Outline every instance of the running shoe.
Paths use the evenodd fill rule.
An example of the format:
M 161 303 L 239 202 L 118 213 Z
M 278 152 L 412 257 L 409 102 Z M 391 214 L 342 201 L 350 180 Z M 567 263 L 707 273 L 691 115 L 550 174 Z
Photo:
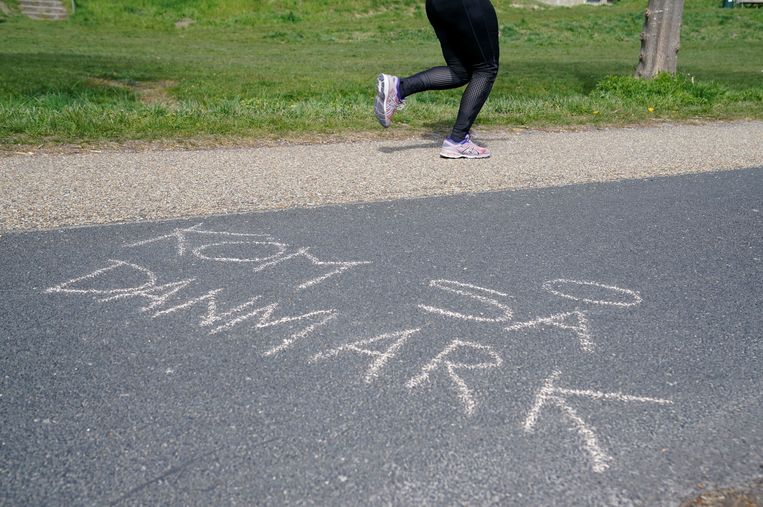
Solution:
M 474 143 L 471 139 L 470 135 L 467 134 L 464 140 L 459 143 L 447 138 L 444 140 L 440 154 L 440 157 L 452 159 L 465 158 L 472 159 L 489 158 L 491 155 L 489 150 Z
M 396 110 L 404 108 L 405 102 L 398 97 L 399 78 L 395 76 L 384 74 L 380 74 L 377 79 L 377 92 L 374 109 L 376 117 L 381 125 L 386 128 L 390 126 L 392 117 Z

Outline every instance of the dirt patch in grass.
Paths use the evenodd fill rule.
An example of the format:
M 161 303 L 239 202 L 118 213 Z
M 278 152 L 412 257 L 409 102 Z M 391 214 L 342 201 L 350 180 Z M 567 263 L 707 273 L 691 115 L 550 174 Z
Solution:
M 706 491 L 693 498 L 682 503 L 680 507 L 763 507 L 763 479 L 760 479 L 750 486 L 741 488 L 726 488 Z
M 12 13 L 11 9 L 8 7 L 6 3 L 1 0 L 0 1 L 0 15 L 10 16 Z
M 175 27 L 180 29 L 184 29 L 189 27 L 195 23 L 195 20 L 186 17 L 179 20 L 175 22 Z
M 169 94 L 168 90 L 177 85 L 176 81 L 167 80 L 151 81 L 116 80 L 92 77 L 88 79 L 87 84 L 93 87 L 109 87 L 129 90 L 135 93 L 139 100 L 143 103 L 149 105 L 161 105 L 175 108 L 178 104 L 176 99 Z

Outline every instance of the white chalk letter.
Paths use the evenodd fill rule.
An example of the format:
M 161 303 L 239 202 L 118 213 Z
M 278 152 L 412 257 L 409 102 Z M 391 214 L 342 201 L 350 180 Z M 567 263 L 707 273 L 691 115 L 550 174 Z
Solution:
M 597 282 L 562 279 L 557 279 L 546 282 L 542 285 L 543 289 L 553 294 L 564 298 L 587 303 L 608 306 L 630 307 L 640 304 L 642 300 L 638 292 L 613 286 L 601 284 Z M 577 288 L 584 287 L 593 287 L 616 293 L 625 296 L 624 298 L 615 300 L 599 299 L 594 299 L 573 293 L 576 286 Z M 567 286 L 566 292 L 562 291 L 560 287 L 564 287 Z
M 444 366 L 450 378 L 454 382 L 458 396 L 463 404 L 466 416 L 472 416 L 476 408 L 476 402 L 471 391 L 465 382 L 455 371 L 464 370 L 487 369 L 500 367 L 503 361 L 500 355 L 488 346 L 472 342 L 463 341 L 455 339 L 448 346 L 426 365 L 422 369 L 420 374 L 410 379 L 405 385 L 410 389 L 417 387 L 429 379 L 431 373 Z M 493 359 L 489 362 L 473 363 L 456 363 L 445 358 L 460 348 L 469 348 L 486 353 Z
M 269 267 L 271 267 L 297 257 L 303 257 L 309 260 L 313 266 L 328 266 L 332 268 L 328 273 L 309 280 L 299 285 L 297 290 L 302 290 L 320 283 L 331 277 L 342 273 L 356 266 L 370 264 L 370 261 L 322 261 L 309 252 L 309 248 L 302 248 L 290 253 L 283 253 L 268 261 L 260 264 L 254 268 L 254 272 L 259 272 Z
M 265 242 L 261 241 L 225 241 L 227 242 L 209 243 L 198 247 L 193 250 L 193 255 L 200 259 L 221 262 L 246 263 L 259 263 L 269 261 L 281 255 L 286 251 L 287 245 L 281 243 L 270 241 Z M 236 257 L 219 255 L 217 256 L 210 256 L 206 254 L 206 250 L 211 249 L 220 249 L 227 245 L 257 245 L 258 247 L 275 248 L 275 253 L 261 257 Z
M 273 320 L 272 317 L 280 305 L 276 302 L 254 308 L 261 296 L 256 296 L 228 311 L 220 313 L 218 309 L 218 295 L 224 290 L 221 288 L 207 291 L 207 293 L 169 308 L 156 312 L 153 317 L 169 314 L 201 304 L 206 304 L 206 313 L 199 321 L 199 326 L 206 327 L 217 325 L 208 333 L 212 335 L 225 331 L 241 323 L 256 317 L 255 328 L 260 329 L 297 322 L 305 321 L 311 324 L 284 339 L 281 344 L 267 351 L 263 355 L 270 356 L 288 348 L 296 341 L 307 336 L 319 327 L 326 324 L 337 316 L 336 310 L 318 310 L 295 316 L 288 316 Z
M 382 367 L 394 356 L 404 343 L 412 334 L 417 333 L 421 329 L 410 329 L 403 331 L 383 334 L 372 338 L 361 340 L 346 344 L 331 350 L 317 354 L 311 358 L 311 362 L 334 357 L 343 352 L 354 352 L 372 356 L 376 358 L 369 367 L 364 378 L 365 383 L 370 383 L 377 377 Z M 381 341 L 388 341 L 396 340 L 383 352 L 362 347 Z
M 265 356 L 269 356 L 274 355 L 290 347 L 297 341 L 309 335 L 318 328 L 323 326 L 337 317 L 337 310 L 320 310 L 311 312 L 301 315 L 290 317 L 286 317 L 273 321 L 268 320 L 277 306 L 277 302 L 275 305 L 270 305 L 257 324 L 257 328 L 261 328 L 304 320 L 311 321 L 317 320 L 301 330 L 284 339 L 281 344 L 276 346 L 264 353 Z
M 574 332 L 578 338 L 581 349 L 586 352 L 592 352 L 594 347 L 589 328 L 587 316 L 584 312 L 576 310 L 576 311 L 557 314 L 547 317 L 534 319 L 530 321 L 513 324 L 505 328 L 506 331 L 512 331 L 533 328 L 537 328 L 543 326 L 549 326 Z
M 106 302 L 135 297 L 141 297 L 151 302 L 148 305 L 142 308 L 141 311 L 148 311 L 165 304 L 170 297 L 195 281 L 195 279 L 190 279 L 169 283 L 162 285 L 156 285 L 156 280 L 154 279 L 152 285 L 144 288 L 125 292 L 120 292 L 114 295 L 97 300 L 100 302 Z
M 543 386 L 538 393 L 525 421 L 524 426 L 525 433 L 533 433 L 542 408 L 547 403 L 555 405 L 576 429 L 583 441 L 584 448 L 591 458 L 593 471 L 598 473 L 605 472 L 613 458 L 603 451 L 593 428 L 583 420 L 567 402 L 567 396 L 580 396 L 600 400 L 613 400 L 629 402 L 653 403 L 663 405 L 672 404 L 671 400 L 627 395 L 618 392 L 606 393 L 598 391 L 570 389 L 555 387 L 554 384 L 562 372 L 554 371 L 544 382 Z
M 202 295 L 157 312 L 153 316 L 153 318 L 172 313 L 192 307 L 196 305 L 205 304 L 207 309 L 206 314 L 200 321 L 199 325 L 203 327 L 208 327 L 225 320 L 225 322 L 212 329 L 209 334 L 215 334 L 233 327 L 237 324 L 246 320 L 260 313 L 263 309 L 258 309 L 248 313 L 243 312 L 254 306 L 261 296 L 255 296 L 244 303 L 222 313 L 218 312 L 218 296 L 224 289 L 218 288 L 209 291 Z
M 140 266 L 119 260 L 110 260 L 110 265 L 87 274 L 73 279 L 56 286 L 46 289 L 44 293 L 56 293 L 89 294 L 100 296 L 109 296 L 122 293 L 127 293 L 147 289 L 156 285 L 157 278 L 155 274 L 149 270 Z M 107 288 L 98 288 L 86 285 L 110 274 L 120 268 L 123 268 L 134 273 L 139 273 L 144 276 L 146 281 L 142 284 L 125 287 L 121 286 L 122 282 L 115 287 Z
M 505 322 L 511 320 L 512 316 L 512 311 L 510 307 L 498 301 L 497 297 L 505 298 L 509 296 L 504 293 L 470 284 L 447 280 L 433 280 L 429 282 L 429 287 L 433 287 L 477 301 L 500 310 L 500 315 L 497 317 L 487 317 L 470 315 L 427 305 L 419 304 L 418 308 L 428 312 L 442 315 L 448 317 L 479 322 Z
M 177 241 L 176 252 L 178 256 L 184 256 L 188 248 L 189 236 L 193 234 L 204 236 L 232 237 L 239 238 L 271 238 L 266 234 L 242 233 L 237 233 L 222 231 L 213 231 L 198 229 L 204 223 L 200 223 L 186 228 L 177 228 L 171 233 L 148 239 L 124 245 L 125 248 L 132 248 L 166 240 L 173 241 Z

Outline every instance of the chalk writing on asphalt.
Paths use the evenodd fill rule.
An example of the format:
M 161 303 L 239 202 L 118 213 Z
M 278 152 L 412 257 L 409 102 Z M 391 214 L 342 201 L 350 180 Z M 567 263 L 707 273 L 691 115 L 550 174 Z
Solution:
M 423 367 L 420 374 L 410 379 L 406 385 L 412 389 L 427 381 L 434 370 L 444 369 L 456 387 L 458 396 L 462 403 L 466 415 L 470 416 L 475 413 L 477 403 L 472 392 L 464 380 L 457 374 L 458 370 L 486 369 L 501 367 L 503 360 L 500 355 L 489 346 L 476 343 L 455 339 L 447 347 Z M 485 362 L 466 363 L 454 362 L 448 359 L 449 355 L 459 349 L 468 349 L 481 352 L 491 357 L 489 361 Z
M 524 430 L 529 433 L 533 432 L 544 405 L 554 405 L 578 432 L 584 442 L 584 447 L 591 459 L 593 472 L 602 472 L 608 468 L 612 458 L 603 451 L 594 430 L 571 406 L 568 398 L 583 397 L 598 400 L 611 400 L 625 402 L 653 403 L 663 405 L 673 404 L 670 400 L 622 394 L 618 392 L 606 393 L 598 391 L 561 388 L 554 385 L 561 373 L 560 371 L 554 371 L 545 381 L 538 393 L 524 423 Z
M 310 252 L 310 247 L 293 247 L 273 239 L 271 235 L 201 230 L 201 223 L 184 229 L 177 228 L 171 233 L 125 245 L 128 249 L 164 241 L 174 242 L 177 256 L 184 256 L 190 249 L 193 256 L 203 260 L 220 262 L 252 264 L 254 272 L 259 272 L 297 258 L 308 259 L 314 266 L 327 267 L 327 272 L 320 276 L 305 281 L 297 286 L 298 290 L 309 288 L 352 268 L 371 263 L 366 261 L 331 261 L 321 260 Z M 262 250 L 261 256 L 239 257 L 225 254 L 226 247 L 250 246 L 255 252 Z M 213 242 L 201 242 L 214 237 Z
M 256 279 L 263 272 L 274 269 L 288 270 L 288 263 L 294 259 L 306 260 L 319 274 L 285 287 L 285 293 L 267 296 L 255 293 L 243 296 L 226 286 L 209 288 L 196 277 L 163 276 L 145 262 L 112 259 L 89 271 L 45 289 L 44 293 L 92 297 L 100 304 L 137 301 L 134 311 L 153 320 L 179 315 L 208 335 L 222 335 L 235 329 L 238 334 L 257 333 L 264 329 L 283 333 L 261 351 L 262 357 L 276 358 L 300 343 L 321 343 L 319 333 L 330 326 L 334 332 L 353 315 L 343 313 L 325 302 L 316 307 L 288 310 L 294 294 L 327 283 L 341 284 L 345 273 L 368 266 L 370 261 L 326 259 L 309 246 L 294 246 L 267 234 L 204 230 L 201 223 L 185 228 L 176 228 L 168 233 L 124 245 L 126 251 L 139 252 L 140 247 L 169 249 L 176 257 L 192 257 L 198 261 L 224 264 L 230 269 L 244 270 Z M 594 281 L 559 278 L 540 283 L 540 288 L 560 300 L 571 300 L 580 305 L 576 310 L 537 316 L 529 320 L 515 321 L 509 294 L 505 289 L 482 287 L 465 280 L 434 279 L 427 282 L 422 300 L 410 302 L 410 309 L 432 319 L 450 319 L 474 326 L 494 326 L 500 337 L 532 330 L 556 329 L 567 333 L 585 355 L 597 350 L 586 305 L 615 310 L 629 310 L 642 303 L 642 296 L 636 291 Z M 506 361 L 494 346 L 479 342 L 474 336 L 460 336 L 450 340 L 444 348 L 416 365 L 416 375 L 401 380 L 411 396 L 422 397 L 435 386 L 448 385 L 455 407 L 469 418 L 480 410 L 480 386 L 499 375 Z M 603 448 L 595 429 L 578 412 L 575 400 L 581 399 L 657 406 L 671 405 L 671 400 L 623 393 L 561 387 L 557 383 L 563 371 L 553 369 L 538 391 L 524 421 L 523 429 L 530 439 L 544 415 L 561 417 L 576 432 L 581 451 L 588 457 L 593 472 L 601 473 L 608 469 L 613 459 Z M 426 331 L 423 327 L 405 328 L 404 322 L 399 329 L 389 329 L 375 335 L 355 336 L 342 345 L 312 353 L 306 361 L 317 366 L 330 361 L 347 361 L 354 356 L 354 364 L 362 364 L 357 379 L 370 385 L 390 371 L 389 365 L 412 340 L 423 339 Z M 444 293 L 449 296 L 449 305 L 426 300 Z
M 315 362 L 321 360 L 337 356 L 341 353 L 351 352 L 376 357 L 369 367 L 364 378 L 365 383 L 371 383 L 374 379 L 378 377 L 381 369 L 390 359 L 394 357 L 399 350 L 410 336 L 421 331 L 417 328 L 396 332 L 387 333 L 374 337 L 360 340 L 341 346 L 337 348 L 316 354 L 311 358 L 311 362 Z M 360 348 L 379 342 L 388 342 L 394 340 L 391 345 L 384 350 L 384 352 L 372 349 Z

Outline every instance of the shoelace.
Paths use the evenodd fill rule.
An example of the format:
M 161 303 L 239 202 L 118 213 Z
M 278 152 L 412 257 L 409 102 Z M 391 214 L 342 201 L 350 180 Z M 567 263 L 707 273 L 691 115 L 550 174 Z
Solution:
M 397 97 L 395 97 L 394 101 L 392 101 L 389 105 L 391 108 L 392 112 L 404 109 L 406 102 L 405 104 L 405 99 L 401 100 L 397 99 Z

